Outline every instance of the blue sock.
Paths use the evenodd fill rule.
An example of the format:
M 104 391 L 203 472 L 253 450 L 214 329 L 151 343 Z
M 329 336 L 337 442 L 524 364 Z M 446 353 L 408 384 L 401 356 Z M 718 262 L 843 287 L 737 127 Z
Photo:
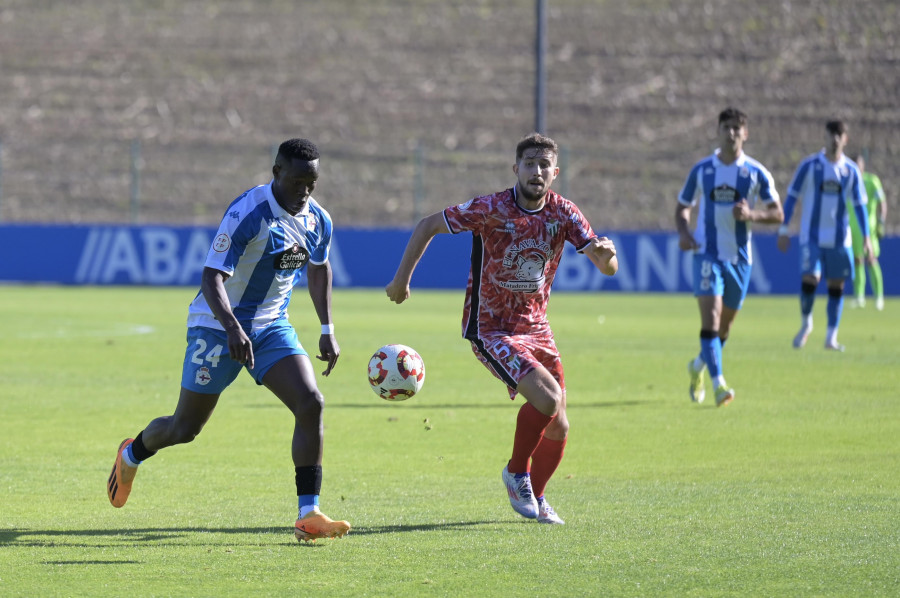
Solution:
M 701 355 L 708 368 L 709 374 L 713 379 L 721 374 L 722 344 L 717 335 L 713 338 L 705 338 L 701 337 L 700 341 L 701 345 Z
M 319 503 L 319 495 L 302 495 L 298 496 L 298 501 L 299 517 L 301 518 L 317 507 Z

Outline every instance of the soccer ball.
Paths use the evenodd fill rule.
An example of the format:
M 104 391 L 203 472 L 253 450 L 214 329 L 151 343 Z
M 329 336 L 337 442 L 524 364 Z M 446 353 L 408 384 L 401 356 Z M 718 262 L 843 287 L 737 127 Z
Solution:
M 371 387 L 376 394 L 383 399 L 390 401 L 404 401 L 415 395 L 423 387 L 425 376 L 425 368 L 423 360 L 417 351 L 407 346 L 398 344 L 389 344 L 382 347 L 376 351 L 369 361 L 368 368 L 368 379 Z

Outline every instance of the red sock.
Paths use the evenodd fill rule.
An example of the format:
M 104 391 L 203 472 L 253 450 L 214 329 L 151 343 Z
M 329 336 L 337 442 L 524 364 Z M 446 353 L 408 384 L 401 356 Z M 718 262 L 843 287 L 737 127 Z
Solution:
M 531 470 L 531 478 L 533 491 L 536 498 L 542 497 L 547 483 L 559 465 L 562 459 L 567 439 L 559 440 L 548 439 L 545 435 L 536 448 L 532 457 Z
M 518 414 L 512 456 L 508 465 L 508 472 L 513 473 L 524 473 L 529 471 L 529 460 L 540 442 L 545 429 L 555 416 L 548 416 L 541 413 L 527 401 L 520 409 Z

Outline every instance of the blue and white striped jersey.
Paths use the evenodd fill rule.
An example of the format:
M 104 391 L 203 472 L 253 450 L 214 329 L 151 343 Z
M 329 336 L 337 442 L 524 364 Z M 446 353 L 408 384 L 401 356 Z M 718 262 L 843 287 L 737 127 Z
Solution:
M 751 228 L 749 223 L 735 220 L 732 210 L 735 203 L 744 197 L 752 210 L 757 200 L 767 203 L 779 200 L 779 196 L 770 173 L 762 164 L 743 153 L 732 164 L 724 164 L 718 159 L 718 151 L 693 165 L 678 199 L 681 205 L 688 206 L 699 205 L 694 236 L 700 246 L 697 251 L 724 262 L 735 263 L 742 261 L 752 264 L 751 245 Z
M 287 309 L 292 290 L 307 262 L 319 265 L 328 261 L 333 226 L 330 214 L 311 197 L 303 211 L 294 217 L 276 202 L 269 183 L 250 189 L 233 201 L 226 211 L 204 265 L 230 275 L 224 284 L 233 312 L 247 333 L 261 330 L 280 318 L 287 318 Z M 190 305 L 187 323 L 188 327 L 201 326 L 222 330 L 201 291 Z
M 860 210 L 867 204 L 866 193 L 858 166 L 844 155 L 835 163 L 828 160 L 824 150 L 807 157 L 799 165 L 790 184 L 784 207 L 784 226 L 788 226 L 798 199 L 802 202 L 802 215 L 799 233 L 801 245 L 814 244 L 822 248 L 851 247 L 852 241 L 850 233 L 848 207 Z M 862 214 L 865 220 L 865 211 L 858 211 L 857 215 Z

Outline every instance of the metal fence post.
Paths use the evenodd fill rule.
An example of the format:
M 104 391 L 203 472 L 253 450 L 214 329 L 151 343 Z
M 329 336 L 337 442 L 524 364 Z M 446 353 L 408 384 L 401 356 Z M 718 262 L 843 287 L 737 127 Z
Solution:
M 3 180 L 2 169 L 2 162 L 3 148 L 2 141 L 0 141 L 0 215 L 2 215 L 2 200 L 3 196 L 2 191 L 2 184 Z M 0 221 L 2 221 L 2 216 L 0 216 Z
M 139 138 L 132 139 L 130 155 L 130 171 L 131 175 L 130 196 L 130 204 L 131 220 L 133 224 L 137 224 L 139 219 L 140 205 L 140 182 L 141 160 L 141 143 Z

